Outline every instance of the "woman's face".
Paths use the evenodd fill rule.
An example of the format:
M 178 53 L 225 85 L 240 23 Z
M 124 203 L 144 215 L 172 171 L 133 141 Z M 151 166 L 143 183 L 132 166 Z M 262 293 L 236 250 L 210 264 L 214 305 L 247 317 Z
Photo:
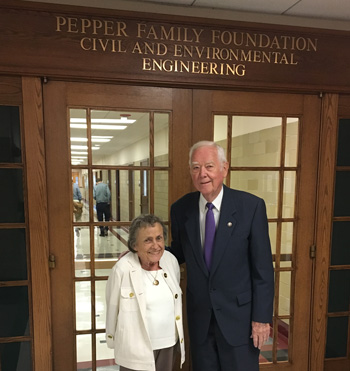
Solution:
M 165 243 L 163 233 L 163 229 L 160 223 L 155 223 L 155 225 L 142 228 L 139 229 L 137 236 L 136 244 L 134 248 L 140 260 L 142 268 L 147 269 L 159 269 L 159 261 L 162 256 L 164 252 L 165 247 Z

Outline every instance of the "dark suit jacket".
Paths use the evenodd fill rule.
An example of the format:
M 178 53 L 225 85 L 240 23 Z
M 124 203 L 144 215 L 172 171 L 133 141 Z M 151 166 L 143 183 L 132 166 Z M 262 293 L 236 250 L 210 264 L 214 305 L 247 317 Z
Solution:
M 271 322 L 274 292 L 274 278 L 265 202 L 261 199 L 248 193 L 231 189 L 224 186 L 224 191 L 214 249 L 210 275 L 205 264 L 200 239 L 199 214 L 199 192 L 189 193 L 174 203 L 171 208 L 171 220 L 172 242 L 170 250 L 177 258 L 180 264 L 186 261 L 187 271 L 187 306 L 188 324 L 191 343 L 202 343 L 206 338 L 212 313 L 214 313 L 218 324 L 228 343 L 233 346 L 248 344 L 251 333 L 251 321 L 266 323 Z

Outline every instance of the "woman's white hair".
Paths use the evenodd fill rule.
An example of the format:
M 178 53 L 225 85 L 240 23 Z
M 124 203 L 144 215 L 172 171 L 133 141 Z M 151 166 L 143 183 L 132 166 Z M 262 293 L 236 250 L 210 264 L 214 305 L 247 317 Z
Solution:
M 204 147 L 213 147 L 217 149 L 218 158 L 221 164 L 225 163 L 227 161 L 224 149 L 219 145 L 213 141 L 199 141 L 192 146 L 189 153 L 189 164 L 191 167 L 192 161 L 192 156 L 195 151 L 199 148 Z

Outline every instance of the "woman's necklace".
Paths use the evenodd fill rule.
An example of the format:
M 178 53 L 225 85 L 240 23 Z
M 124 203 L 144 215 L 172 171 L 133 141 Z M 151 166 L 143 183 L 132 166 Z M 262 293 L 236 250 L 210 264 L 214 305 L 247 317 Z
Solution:
M 150 274 L 153 279 L 152 281 L 151 279 L 152 284 L 157 286 L 158 284 L 159 286 L 159 280 L 157 279 L 158 271 L 157 269 L 155 276 L 154 277 L 152 273 L 151 272 L 152 271 L 146 271 L 149 273 L 151 273 Z

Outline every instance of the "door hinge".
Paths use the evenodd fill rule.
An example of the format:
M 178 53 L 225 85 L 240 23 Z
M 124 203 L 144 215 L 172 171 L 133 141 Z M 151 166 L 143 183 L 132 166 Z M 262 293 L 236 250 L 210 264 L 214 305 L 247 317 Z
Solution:
M 55 255 L 51 254 L 49 256 L 49 267 L 50 269 L 54 269 L 56 266 Z
M 312 259 L 316 257 L 316 245 L 311 245 L 310 248 L 310 258 L 312 258 Z

